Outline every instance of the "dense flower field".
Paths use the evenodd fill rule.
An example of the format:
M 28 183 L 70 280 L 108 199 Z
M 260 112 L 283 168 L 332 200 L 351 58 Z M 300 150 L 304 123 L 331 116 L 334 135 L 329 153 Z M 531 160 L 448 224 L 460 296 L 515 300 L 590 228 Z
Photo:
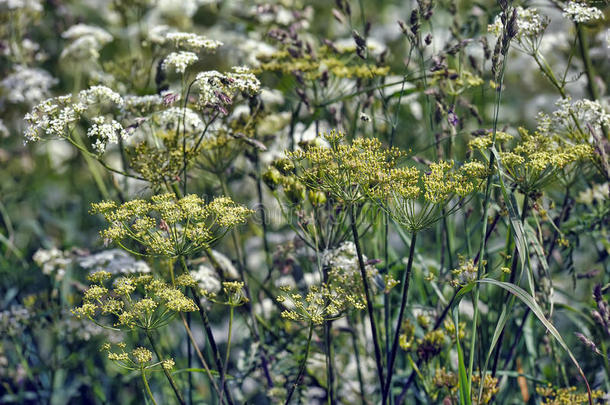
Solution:
M 610 404 L 610 116 L 608 90 L 610 79 L 610 7 L 602 0 L 481 1 L 297 0 L 0 0 L 0 404 L 462 404 Z

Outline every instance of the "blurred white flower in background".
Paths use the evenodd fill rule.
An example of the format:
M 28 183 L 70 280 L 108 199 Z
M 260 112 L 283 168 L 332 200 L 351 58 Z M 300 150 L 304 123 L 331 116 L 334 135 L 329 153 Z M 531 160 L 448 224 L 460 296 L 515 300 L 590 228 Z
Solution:
M 30 68 L 20 65 L 16 65 L 13 72 L 0 81 L 0 89 L 4 97 L 8 102 L 13 104 L 22 103 L 32 106 L 49 97 L 51 87 L 57 84 L 58 80 L 50 75 L 47 71 L 37 68 Z
M 587 23 L 587 22 L 599 20 L 604 18 L 602 11 L 595 7 L 590 7 L 584 4 L 572 1 L 570 1 L 566 6 L 563 13 L 564 17 L 568 18 L 575 22 L 580 23 Z

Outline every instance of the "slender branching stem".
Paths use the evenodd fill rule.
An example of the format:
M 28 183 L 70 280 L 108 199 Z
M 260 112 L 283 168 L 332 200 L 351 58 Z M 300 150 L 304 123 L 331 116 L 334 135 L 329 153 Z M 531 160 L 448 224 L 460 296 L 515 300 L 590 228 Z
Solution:
M 285 405 L 289 404 L 295 391 L 298 386 L 306 368 L 306 364 L 309 354 L 313 331 L 314 325 L 313 323 L 310 323 L 309 328 L 304 358 L 301 362 L 297 376 L 296 380 L 290 388 L 285 403 Z
M 171 374 L 165 367 L 161 367 L 174 393 L 176 398 L 181 405 L 186 405 L 186 403 L 176 384 L 176 383 Z M 147 337 L 156 356 L 159 361 L 162 361 L 163 358 L 160 353 L 153 339 L 151 331 L 147 329 L 146 332 Z
M 354 242 L 356 248 L 359 266 L 363 284 L 367 306 L 373 341 L 375 354 L 375 358 L 377 369 L 380 386 L 383 394 L 384 382 L 383 362 L 375 318 L 373 302 L 371 298 L 370 289 L 367 276 L 360 243 L 356 221 L 355 207 L 352 205 L 350 208 L 350 218 L 351 226 Z
M 221 375 L 221 383 L 220 385 L 224 387 L 226 376 L 226 370 L 228 367 L 230 355 L 233 323 L 234 313 L 234 308 L 231 304 L 230 308 L 229 321 L 228 331 L 227 344 L 224 364 L 225 366 Z M 223 392 L 220 392 L 220 402 L 222 403 L 223 396 Z
M 146 377 L 145 370 L 143 366 L 141 366 L 140 370 L 143 383 L 147 394 L 154 405 L 158 405 L 152 393 Z
M 196 288 L 190 287 L 189 290 L 193 297 L 202 321 L 206 335 L 219 375 L 222 375 L 224 369 L 219 350 L 214 337 L 209 319 L 205 310 L 201 304 L 201 298 L 199 293 Z M 226 399 L 229 404 L 233 404 L 233 400 L 225 384 L 222 388 L 226 395 Z M 184 257 L 180 255 L 180 262 L 185 273 L 188 274 L 188 267 Z
M 393 368 L 399 345 L 399 339 L 402 321 L 404 316 L 404 312 L 406 307 L 408 295 L 416 242 L 417 233 L 413 231 L 411 239 L 409 255 L 406 270 L 403 275 L 402 284 L 402 290 L 401 303 L 394 333 L 394 337 L 392 342 L 390 358 L 387 367 L 387 378 L 385 384 L 382 403 L 385 404 L 391 391 L 392 384 Z
M 192 346 L 195 350 L 196 354 L 205 370 L 212 385 L 218 396 L 220 397 L 220 391 L 215 379 L 211 372 L 208 364 L 200 350 L 196 342 L 191 329 L 184 315 L 181 313 L 181 318 L 190 341 Z

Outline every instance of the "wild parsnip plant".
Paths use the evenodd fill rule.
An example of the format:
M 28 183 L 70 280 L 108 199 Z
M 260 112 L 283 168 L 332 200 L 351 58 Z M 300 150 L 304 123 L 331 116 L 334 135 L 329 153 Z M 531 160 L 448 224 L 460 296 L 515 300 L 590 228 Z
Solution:
M 610 31 L 607 3 L 599 1 L 484 2 L 337 0 L 333 2 L 280 1 L 126 0 L 76 1 L 0 0 L 0 366 L 0 404 L 383 404 L 589 404 L 610 402 L 610 109 L 608 105 Z

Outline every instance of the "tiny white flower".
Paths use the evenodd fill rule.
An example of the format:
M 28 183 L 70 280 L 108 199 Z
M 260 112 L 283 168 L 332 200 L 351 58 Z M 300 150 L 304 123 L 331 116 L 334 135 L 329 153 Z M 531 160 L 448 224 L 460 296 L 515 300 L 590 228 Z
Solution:
M 198 57 L 195 53 L 191 52 L 179 51 L 181 52 L 173 52 L 166 56 L 162 64 L 162 69 L 165 71 L 174 71 L 177 73 L 183 74 L 186 70 L 186 68 L 198 61 Z
M 127 134 L 121 124 L 114 120 L 108 122 L 103 116 L 99 116 L 92 119 L 93 124 L 87 132 L 87 136 L 95 140 L 93 147 L 99 154 L 104 153 L 108 143 L 118 143 L 119 138 L 126 138 Z

